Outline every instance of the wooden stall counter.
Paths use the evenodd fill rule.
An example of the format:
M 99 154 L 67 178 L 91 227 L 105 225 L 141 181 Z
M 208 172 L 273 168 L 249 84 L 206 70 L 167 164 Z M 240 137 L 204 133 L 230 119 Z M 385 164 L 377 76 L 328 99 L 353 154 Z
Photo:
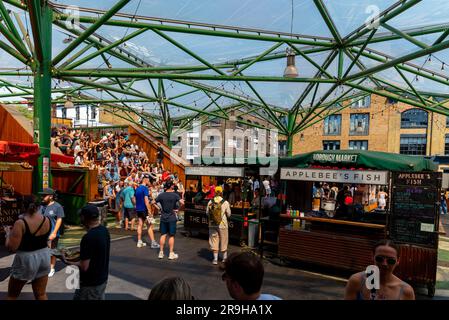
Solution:
M 290 217 L 282 213 L 281 218 L 299 219 L 307 222 L 305 228 L 294 228 L 290 225 L 280 227 L 278 252 L 279 256 L 294 260 L 342 269 L 355 272 L 362 270 L 372 263 L 372 249 L 375 243 L 385 238 L 386 229 L 386 225 L 334 219 L 330 218 L 308 217 Z

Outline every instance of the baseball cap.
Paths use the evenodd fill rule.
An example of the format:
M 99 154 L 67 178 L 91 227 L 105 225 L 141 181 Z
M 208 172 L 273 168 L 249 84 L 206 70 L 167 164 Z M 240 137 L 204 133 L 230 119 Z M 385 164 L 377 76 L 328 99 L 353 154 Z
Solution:
M 222 193 L 223 192 L 222 187 L 219 186 L 215 188 L 215 192 L 218 193 Z
M 51 188 L 44 188 L 42 192 L 39 192 L 40 195 L 53 195 L 55 192 L 56 191 Z
M 100 214 L 98 207 L 88 204 L 89 205 L 85 205 L 80 211 L 80 215 L 81 215 L 88 218 L 98 218 Z

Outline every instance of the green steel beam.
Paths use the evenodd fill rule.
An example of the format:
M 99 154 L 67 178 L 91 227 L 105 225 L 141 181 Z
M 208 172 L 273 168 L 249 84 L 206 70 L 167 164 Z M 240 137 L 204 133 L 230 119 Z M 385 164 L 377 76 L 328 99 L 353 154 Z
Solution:
M 449 34 L 449 26 L 440 36 L 431 46 L 436 45 L 442 42 Z
M 5 37 L 24 58 L 28 61 L 28 60 L 32 60 L 32 58 L 30 54 L 27 50 L 24 44 L 22 43 L 20 37 L 18 40 L 0 21 L 0 31 Z
M 344 82 L 356 79 L 382 71 L 408 61 L 440 51 L 449 48 L 449 41 L 445 41 L 437 45 L 411 53 L 387 62 L 381 65 L 373 67 L 361 72 L 354 74 L 348 76 L 343 79 Z
M 403 2 L 401 6 L 395 9 L 388 12 L 379 19 L 379 23 L 385 23 L 390 20 L 422 1 L 420 0 L 411 0 L 407 1 L 398 1 L 397 3 Z M 358 28 L 343 39 L 344 45 L 352 45 L 352 42 L 360 38 L 364 35 L 370 32 L 372 26 L 368 25 L 367 26 L 365 22 L 361 27 Z
M 60 69 L 64 69 L 71 63 L 90 49 L 94 47 L 95 47 L 95 43 L 91 43 L 87 45 L 72 56 L 64 61 L 65 62 L 61 64 Z
M 10 55 L 18 60 L 24 64 L 28 64 L 28 61 L 24 56 L 4 42 L 0 40 L 0 48 L 2 49 Z M 17 75 L 17 74 L 18 73 L 14 74 Z M 6 73 L 5 75 L 7 75 Z
M 273 82 L 295 82 L 336 83 L 337 79 L 307 78 L 290 78 L 267 76 L 240 76 L 218 75 L 196 74 L 173 74 L 151 73 L 129 72 L 116 72 L 113 70 L 109 71 L 99 72 L 93 69 L 92 71 L 82 71 L 72 70 L 68 71 L 64 70 L 56 70 L 55 72 L 57 77 L 72 77 L 76 76 L 79 77 L 104 77 L 108 78 L 115 77 L 130 78 L 147 79 L 151 78 L 160 79 L 177 79 L 204 80 L 227 81 L 250 81 Z
M 206 94 L 208 96 L 212 103 L 213 104 L 226 116 L 227 116 L 226 112 L 221 108 L 216 101 L 222 97 L 222 96 L 219 95 L 217 98 L 213 99 L 211 95 L 206 91 L 203 91 L 205 95 Z
M 299 108 L 302 107 L 301 105 L 304 100 L 313 88 L 315 85 L 315 83 L 309 83 L 309 84 L 298 99 L 293 106 L 292 111 L 295 115 L 297 118 Z M 328 56 L 324 62 L 321 68 L 314 76 L 316 78 L 321 76 L 321 69 L 322 69 L 326 70 L 334 60 L 338 53 L 338 51 L 334 49 Z
M 322 0 L 314 0 L 315 5 L 320 13 L 323 19 L 331 33 L 333 37 L 339 45 L 342 45 L 342 39 L 333 21 Z
M 338 78 L 341 79 L 343 75 L 344 59 L 344 55 L 343 50 L 341 47 L 338 51 L 339 58 L 338 63 Z
M 350 65 L 343 76 L 343 78 L 347 76 L 355 64 L 358 60 L 360 56 L 365 49 L 368 44 L 372 38 L 375 34 L 377 30 L 378 29 L 374 29 L 370 34 L 369 36 L 363 44 L 359 51 L 352 61 Z
M 280 42 L 293 43 L 314 46 L 329 47 L 334 47 L 335 43 L 328 41 L 318 41 L 292 38 L 288 37 L 259 35 L 215 30 L 210 30 L 198 28 L 191 28 L 159 24 L 155 24 L 140 22 L 110 19 L 104 23 L 105 25 L 135 28 L 143 28 L 148 27 L 149 29 L 156 30 L 183 33 L 204 35 L 211 36 L 232 38 L 263 41 L 274 42 Z M 87 23 L 95 23 L 99 20 L 96 17 L 80 16 L 80 22 Z M 64 21 L 69 17 L 65 14 L 55 14 L 55 20 Z
M 35 50 L 30 40 L 30 36 L 24 26 L 19 14 L 16 12 L 14 12 L 14 15 L 20 30 L 23 35 L 23 37 L 21 38 L 25 39 L 25 43 L 28 45 L 29 53 L 30 51 L 33 55 L 35 51 Z
M 283 44 L 283 42 L 278 42 L 273 46 L 262 53 L 251 61 L 245 64 L 237 70 L 232 73 L 231 75 L 234 76 L 240 73 L 245 70 L 251 66 L 255 63 L 259 61 L 264 57 L 270 53 L 275 50 Z
M 2 1 L 0 1 L 0 14 L 3 18 L 8 28 L 12 33 L 15 37 L 15 38 L 19 40 L 21 38 L 7 10 Z
M 402 78 L 407 84 L 413 92 L 416 97 L 419 98 L 424 105 L 426 105 L 426 101 L 423 98 L 416 90 L 412 84 L 407 78 L 396 65 L 395 68 L 395 69 L 399 74 Z
M 406 29 L 400 31 L 407 34 L 412 37 L 432 34 L 444 32 L 446 30 L 448 30 L 449 25 L 445 24 L 444 25 L 432 26 L 424 27 L 417 30 L 416 28 L 410 29 Z M 385 42 L 401 39 L 402 37 L 396 34 L 390 34 L 386 35 L 384 33 L 379 34 L 370 41 L 370 44 L 376 43 Z M 351 42 L 351 46 L 358 46 L 363 44 L 367 39 L 362 38 L 359 40 Z
M 189 55 L 205 65 L 219 74 L 224 75 L 225 75 L 225 73 L 219 69 L 214 67 L 214 66 L 207 61 L 196 54 L 181 44 L 157 29 L 153 29 L 152 31 L 160 36 Z
M 329 79 L 335 78 L 312 59 L 305 54 L 304 53 L 303 51 L 299 49 L 295 46 L 291 44 L 288 44 L 296 53 L 300 55 L 306 60 L 310 63 L 322 73 L 326 75 Z
M 184 96 L 200 91 L 200 89 L 195 89 L 188 91 L 168 98 L 167 101 L 171 101 Z
M 140 29 L 136 31 L 111 44 L 106 46 L 91 54 L 77 61 L 70 64 L 63 69 L 67 70 L 70 70 L 75 68 L 93 59 L 99 55 L 104 53 L 137 36 L 148 30 L 149 29 Z
M 33 137 L 34 142 L 39 144 L 40 152 L 38 160 L 38 165 L 34 167 L 33 174 L 33 193 L 36 194 L 45 187 L 51 187 L 52 182 L 50 166 L 51 148 L 51 139 L 50 135 L 51 131 L 51 67 L 52 41 L 52 11 L 47 2 L 36 1 L 33 10 L 35 12 L 37 21 L 39 21 L 39 25 L 35 25 L 36 19 L 31 20 L 33 30 L 37 31 L 33 33 L 35 45 L 38 38 L 41 40 L 42 58 L 41 60 L 37 54 L 36 69 L 36 74 L 34 78 L 34 113 L 33 117 L 34 131 Z M 47 173 L 44 172 L 44 157 L 48 160 L 49 164 Z M 47 178 L 48 184 L 43 185 Z
M 385 23 L 380 24 L 386 29 L 398 35 L 402 38 L 419 47 L 423 49 L 430 47 L 426 44 L 422 42 L 417 40 L 411 36 Z
M 101 17 L 95 20 L 91 26 L 72 42 L 61 52 L 53 59 L 52 64 L 56 65 L 63 59 L 79 45 L 83 42 L 99 28 L 103 25 L 116 13 L 122 8 L 129 3 L 130 0 L 120 0 L 108 11 Z

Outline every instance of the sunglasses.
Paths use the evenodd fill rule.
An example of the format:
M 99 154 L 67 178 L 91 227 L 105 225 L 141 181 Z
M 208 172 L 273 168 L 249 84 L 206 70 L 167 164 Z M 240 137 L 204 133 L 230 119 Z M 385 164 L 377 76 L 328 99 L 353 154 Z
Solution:
M 394 258 L 382 256 L 378 255 L 380 256 L 375 256 L 375 261 L 378 263 L 382 263 L 386 260 L 388 265 L 392 265 L 396 264 L 397 260 Z

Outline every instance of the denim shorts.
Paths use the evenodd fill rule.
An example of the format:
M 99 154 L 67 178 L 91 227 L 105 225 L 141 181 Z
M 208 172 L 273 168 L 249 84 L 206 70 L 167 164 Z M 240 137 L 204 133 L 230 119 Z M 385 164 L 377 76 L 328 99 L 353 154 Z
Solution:
M 168 233 L 170 236 L 174 236 L 176 233 L 176 225 L 177 221 L 163 222 L 162 220 L 160 223 L 160 231 L 161 235 L 164 235 Z

